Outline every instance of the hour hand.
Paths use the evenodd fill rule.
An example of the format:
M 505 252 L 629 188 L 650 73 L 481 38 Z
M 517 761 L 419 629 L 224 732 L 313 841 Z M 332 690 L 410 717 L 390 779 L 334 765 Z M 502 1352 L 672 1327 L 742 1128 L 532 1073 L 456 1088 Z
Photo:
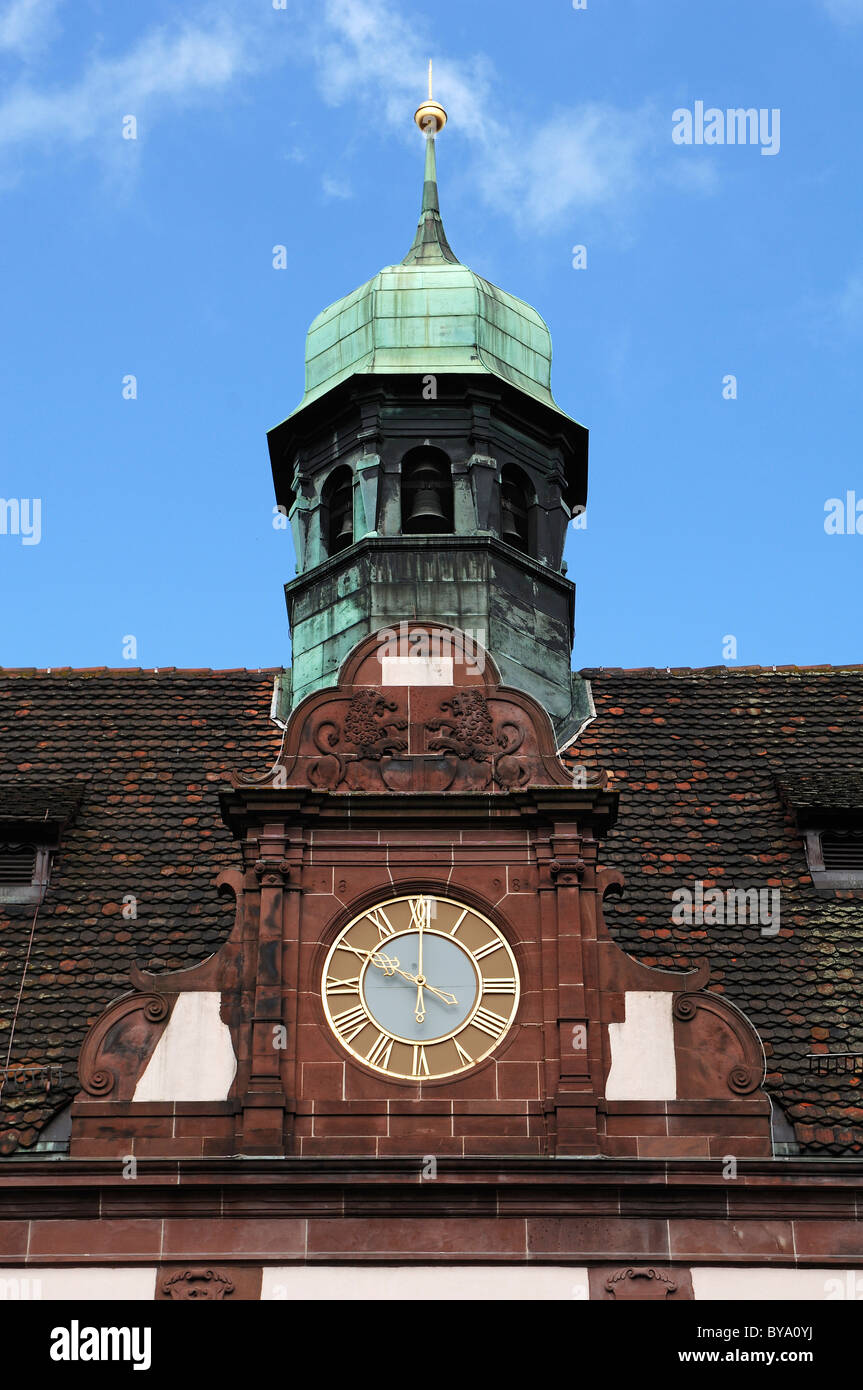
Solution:
M 449 1004 L 455 1004 L 458 1002 L 456 996 L 449 992 L 441 990 L 429 984 L 422 976 L 414 975 L 403 969 L 397 967 L 397 972 L 404 978 L 418 986 L 418 991 L 426 989 Z
M 453 1005 L 458 1003 L 456 996 L 449 992 L 438 989 L 426 983 L 424 987 L 448 1004 Z

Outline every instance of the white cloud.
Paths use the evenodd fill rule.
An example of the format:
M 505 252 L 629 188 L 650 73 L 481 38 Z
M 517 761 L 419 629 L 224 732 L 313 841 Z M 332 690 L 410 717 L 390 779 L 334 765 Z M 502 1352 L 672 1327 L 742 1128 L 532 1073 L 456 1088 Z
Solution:
M 0 11 L 0 53 L 9 52 L 25 57 L 55 36 L 57 32 L 55 17 L 61 0 L 9 0 Z
M 325 102 L 346 109 L 362 139 L 369 125 L 385 126 L 405 140 L 418 139 L 409 117 L 424 94 L 428 54 L 434 50 L 425 16 L 394 0 L 327 0 L 311 9 L 305 0 L 292 0 L 289 12 L 239 6 L 235 0 L 212 0 L 196 22 L 146 32 L 126 54 L 93 60 L 68 86 L 48 88 L 22 78 L 0 102 L 0 146 L 94 145 L 116 168 L 134 165 L 120 158 L 120 125 L 123 115 L 135 115 L 143 132 L 169 110 L 199 101 L 262 68 L 290 61 L 311 67 Z M 664 154 L 658 131 L 664 130 L 662 114 L 649 108 L 629 109 L 594 103 L 559 108 L 545 121 L 519 115 L 512 91 L 502 83 L 484 54 L 454 60 L 441 51 L 435 60 L 435 94 L 448 109 L 457 139 L 468 146 L 468 159 L 460 158 L 460 172 L 488 207 L 509 216 L 523 232 L 556 232 L 590 209 L 621 216 L 648 182 L 666 181 L 685 189 L 710 190 L 709 182 L 683 176 L 670 148 Z M 326 175 L 321 184 L 328 197 L 347 198 L 352 194 L 347 182 Z M 25 15 L 35 24 L 33 0 L 12 0 L 23 32 Z M 508 126 L 502 130 L 493 119 L 500 109 L 507 112 Z M 56 0 L 40 0 L 50 10 Z
M 857 332 L 863 330 L 863 269 L 858 269 L 849 275 L 843 288 L 835 300 L 835 312 L 840 322 L 850 331 Z
M 589 208 L 618 212 L 647 181 L 647 176 L 700 192 L 713 191 L 713 176 L 683 176 L 674 158 L 658 173 L 657 130 L 664 129 L 661 114 L 647 107 L 627 109 L 592 102 L 563 109 L 539 123 L 518 115 L 511 91 L 503 89 L 488 59 L 479 54 L 466 63 L 440 54 L 434 64 L 434 95 L 446 107 L 454 129 L 470 143 L 473 167 L 465 172 L 488 206 L 506 212 L 523 231 L 543 232 L 563 227 L 575 215 Z M 325 0 L 325 26 L 309 41 L 322 95 L 331 105 L 355 105 L 360 125 L 371 108 L 395 130 L 410 133 L 406 116 L 424 95 L 426 70 L 431 44 L 421 16 L 408 21 L 392 0 Z M 493 118 L 498 109 L 508 112 L 508 126 L 502 129 Z
M 848 24 L 863 23 L 863 0 L 823 0 L 824 6 L 830 16 L 841 24 Z
M 391 127 L 407 130 L 406 113 L 414 111 L 424 93 L 428 58 L 434 56 L 430 38 L 414 16 L 409 22 L 393 0 L 327 0 L 323 8 L 324 22 L 309 40 L 323 96 L 331 105 L 357 104 L 357 119 L 364 122 L 373 110 L 375 120 L 385 119 Z M 435 63 L 435 97 L 443 103 L 461 131 L 475 138 L 488 128 L 491 105 L 490 69 L 486 59 L 479 57 L 468 63 L 446 60 Z
M 650 132 L 637 112 L 624 113 L 606 106 L 589 104 L 563 112 L 522 137 L 486 146 L 479 171 L 479 185 L 486 202 L 501 209 L 509 207 L 521 227 L 542 230 L 562 224 L 573 211 L 615 203 L 633 193 L 641 181 L 642 162 Z
M 41 90 L 26 79 L 13 86 L 0 105 L 0 145 L 78 143 L 100 138 L 119 140 L 122 116 L 133 113 L 139 120 L 156 117 L 165 101 L 181 106 L 253 69 L 256 64 L 248 37 L 233 27 L 227 19 L 219 18 L 208 27 L 185 26 L 177 31 L 158 29 L 145 36 L 123 57 L 94 60 L 78 80 L 67 86 Z
M 344 200 L 352 198 L 353 194 L 352 190 L 348 184 L 328 175 L 324 175 L 321 182 L 324 193 L 329 197 Z
M 849 340 L 863 336 L 863 261 L 847 272 L 840 289 L 832 291 L 812 292 L 801 299 L 798 308 L 806 329 L 817 343 L 826 345 L 833 349 Z

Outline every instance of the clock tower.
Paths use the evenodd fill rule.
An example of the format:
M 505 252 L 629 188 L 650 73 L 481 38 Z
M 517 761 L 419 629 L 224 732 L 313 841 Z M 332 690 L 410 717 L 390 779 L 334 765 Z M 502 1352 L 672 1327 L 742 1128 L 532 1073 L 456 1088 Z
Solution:
M 277 503 L 289 515 L 297 560 L 297 576 L 285 586 L 293 647 L 290 688 L 283 691 L 284 709 L 336 680 L 340 666 L 361 637 L 408 619 L 425 616 L 460 629 L 493 653 L 503 680 L 542 702 L 562 743 L 574 734 L 590 711 L 584 683 L 571 672 L 576 588 L 565 576 L 564 545 L 569 519 L 583 510 L 587 494 L 588 432 L 557 407 L 551 392 L 551 342 L 547 325 L 534 309 L 461 264 L 448 243 L 439 210 L 434 135 L 446 119 L 441 106 L 426 102 L 416 113 L 425 130 L 425 171 L 419 224 L 407 256 L 319 314 L 307 332 L 305 394 L 298 408 L 268 435 Z
M 298 573 L 286 586 L 294 665 L 278 682 L 273 712 L 285 730 L 276 764 L 222 792 L 222 813 L 237 842 L 236 866 L 220 874 L 219 887 L 237 903 L 233 932 L 214 957 L 186 971 L 132 976 L 134 989 L 101 1015 L 83 1047 L 71 1153 L 123 1155 L 136 1133 L 154 1157 L 194 1153 L 301 1159 L 505 1159 L 759 1156 L 771 1153 L 760 1041 L 744 1017 L 705 987 L 706 971 L 678 974 L 638 964 L 616 945 L 603 922 L 603 901 L 621 890 L 621 875 L 604 861 L 603 841 L 617 814 L 617 795 L 605 782 L 575 783 L 559 752 L 575 740 L 591 712 L 589 692 L 571 669 L 575 593 L 562 560 L 567 525 L 587 500 L 587 431 L 559 408 L 550 391 L 550 332 L 536 311 L 461 264 L 448 243 L 439 209 L 434 145 L 446 115 L 430 97 L 416 116 L 426 141 L 420 222 L 407 256 L 319 315 L 307 333 L 305 394 L 297 409 L 268 435 L 277 503 L 291 519 Z

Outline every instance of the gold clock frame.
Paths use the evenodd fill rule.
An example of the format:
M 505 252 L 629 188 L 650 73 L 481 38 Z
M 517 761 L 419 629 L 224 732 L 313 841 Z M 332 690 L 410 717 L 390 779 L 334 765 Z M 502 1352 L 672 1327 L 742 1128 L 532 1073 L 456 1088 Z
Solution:
M 413 1085 L 468 1075 L 490 1059 L 510 1032 L 517 1015 L 521 992 L 520 974 L 515 955 L 504 933 L 484 912 L 459 899 L 434 892 L 404 894 L 378 901 L 356 914 L 341 928 L 328 951 L 321 972 L 320 995 L 328 1028 L 338 1045 L 356 1062 L 391 1081 Z M 382 968 L 387 974 L 394 958 L 383 944 L 417 932 L 421 920 L 423 932 L 453 941 L 469 959 L 477 979 L 476 994 L 469 1014 L 451 1031 L 423 1041 L 403 1037 L 382 1026 L 366 1002 L 362 988 L 369 968 Z M 435 902 L 437 912 L 442 906 L 455 910 L 448 927 L 428 926 L 422 903 Z M 337 956 L 365 959 L 357 974 L 346 979 L 332 968 Z M 411 921 L 394 926 L 389 915 L 402 904 L 407 904 Z M 486 940 L 473 948 L 467 942 L 476 938 L 478 929 L 486 933 Z M 488 1046 L 474 1055 L 479 1037 L 488 1037 Z M 482 964 L 496 956 L 494 977 Z M 499 974 L 504 952 L 510 974 Z M 399 967 L 398 972 L 417 985 L 421 977 L 408 975 Z M 443 1065 L 432 1070 L 429 1059 L 436 1056 Z M 502 998 L 509 1006 L 505 1017 L 499 1011 Z M 465 937 L 457 939 L 466 921 L 469 926 Z M 444 1049 L 457 1064 L 447 1066 Z M 437 991 L 422 978 L 426 988 Z

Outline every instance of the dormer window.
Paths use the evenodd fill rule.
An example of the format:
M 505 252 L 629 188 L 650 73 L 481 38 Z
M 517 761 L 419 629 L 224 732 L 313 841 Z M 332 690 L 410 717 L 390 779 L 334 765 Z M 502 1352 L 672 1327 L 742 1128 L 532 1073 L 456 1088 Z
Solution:
M 84 783 L 61 783 L 40 779 L 19 778 L 13 782 L 0 783 L 0 905 L 7 903 L 39 904 L 45 896 L 52 868 L 52 862 L 64 828 L 72 820 L 83 791 Z
M 814 885 L 828 888 L 863 888 L 863 830 L 851 828 L 833 828 L 820 831 L 812 830 L 806 832 L 807 859 Z
M 0 902 L 37 903 L 42 900 L 47 886 L 50 866 L 50 848 L 32 839 L 0 840 Z
M 845 872 L 863 875 L 863 832 L 856 830 L 835 830 L 822 832 L 821 837 L 821 847 L 825 871 L 830 872 Z
M 787 806 L 794 816 L 805 845 L 807 862 L 813 885 L 824 894 L 838 890 L 863 889 L 863 772 L 824 772 L 784 773 L 777 778 L 780 791 Z

